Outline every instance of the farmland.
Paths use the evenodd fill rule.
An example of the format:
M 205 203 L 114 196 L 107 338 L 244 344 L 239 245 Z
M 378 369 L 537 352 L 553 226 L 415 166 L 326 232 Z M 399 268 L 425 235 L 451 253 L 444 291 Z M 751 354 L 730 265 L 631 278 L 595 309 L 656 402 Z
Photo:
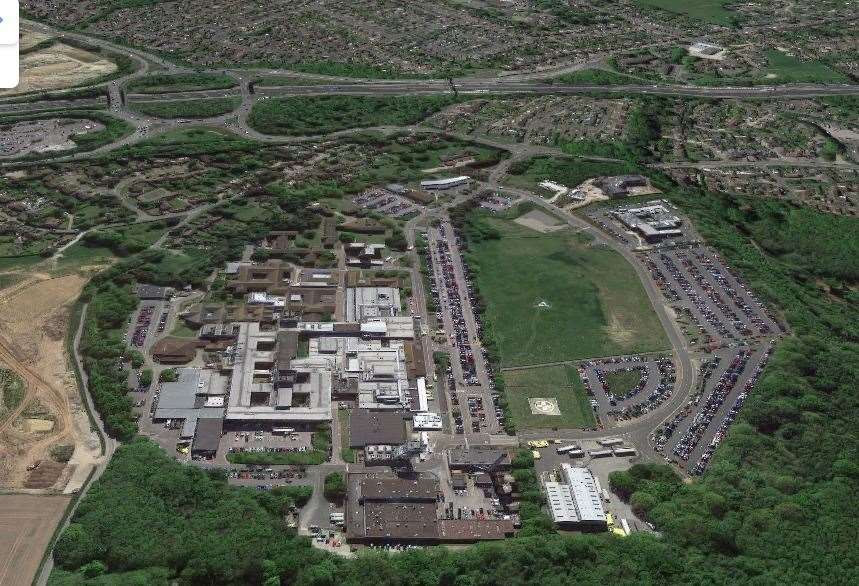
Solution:
M 504 367 L 574 360 L 590 357 L 660 350 L 668 346 L 661 326 L 633 270 L 619 255 L 607 249 L 592 247 L 590 238 L 564 230 L 544 235 L 502 219 L 486 218 L 487 224 L 499 232 L 501 238 L 484 240 L 472 246 L 469 260 L 477 275 L 477 284 L 487 304 L 486 318 L 497 342 Z
M 44 552 L 70 500 L 68 496 L 55 496 L 15 495 L 0 495 L 0 559 L 0 584 L 7 585 L 29 584 L 34 576 Z

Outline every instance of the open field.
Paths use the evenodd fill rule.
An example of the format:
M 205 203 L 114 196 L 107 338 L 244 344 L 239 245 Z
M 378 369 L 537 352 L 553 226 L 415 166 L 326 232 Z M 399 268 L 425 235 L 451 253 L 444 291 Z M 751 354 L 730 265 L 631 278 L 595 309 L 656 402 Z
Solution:
M 586 428 L 594 425 L 595 421 L 586 392 L 575 367 L 567 365 L 507 371 L 504 374 L 506 394 L 517 429 L 540 428 Z M 556 400 L 560 415 L 545 415 L 533 414 L 529 398 L 547 398 Z
M 725 7 L 732 2 L 729 0 L 697 0 L 693 2 L 681 0 L 635 0 L 637 5 L 647 8 L 655 8 L 669 12 L 688 16 L 692 18 L 719 25 L 727 25 L 731 22 L 732 12 Z
M 30 584 L 34 577 L 44 552 L 52 536 L 70 501 L 70 496 L 0 495 L 0 586 L 14 586 Z
M 622 371 L 610 372 L 605 374 L 606 386 L 611 393 L 617 395 L 624 395 L 637 386 L 642 377 L 641 372 L 634 370 L 632 371 Z
M 849 81 L 847 77 L 819 61 L 805 61 L 777 50 L 767 51 L 766 57 L 768 62 L 766 67 L 767 75 L 782 83 L 844 83 Z
M 486 222 L 500 233 L 501 238 L 477 243 L 472 246 L 469 261 L 477 273 L 477 283 L 487 306 L 488 327 L 497 339 L 503 367 L 509 367 L 601 356 L 660 350 L 669 347 L 664 332 L 634 271 L 617 253 L 604 248 L 593 248 L 589 238 L 566 230 L 543 235 L 509 221 L 487 217 Z

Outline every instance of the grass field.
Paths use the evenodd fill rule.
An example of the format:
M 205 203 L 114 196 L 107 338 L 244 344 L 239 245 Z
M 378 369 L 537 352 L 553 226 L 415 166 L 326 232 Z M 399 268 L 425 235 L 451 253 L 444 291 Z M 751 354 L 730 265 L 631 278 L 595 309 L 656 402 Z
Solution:
M 518 429 L 537 428 L 587 428 L 596 424 L 586 391 L 574 366 L 551 366 L 546 367 L 508 371 L 504 373 L 505 386 L 511 414 Z M 528 398 L 556 398 L 561 415 L 536 415 L 532 413 Z
M 131 109 L 136 112 L 155 117 L 171 119 L 180 118 L 209 118 L 227 114 L 238 108 L 241 103 L 241 98 L 218 98 L 169 101 L 131 102 Z
M 477 284 L 486 303 L 487 329 L 497 342 L 503 367 L 508 367 L 659 350 L 669 347 L 662 327 L 632 267 L 615 252 L 605 248 L 593 248 L 589 237 L 564 230 L 548 234 L 541 234 L 507 220 L 487 216 L 486 221 L 502 235 L 500 239 L 484 241 L 474 244 L 468 257 L 477 274 Z
M 836 83 L 849 81 L 845 76 L 818 61 L 803 61 L 776 50 L 769 50 L 767 54 L 768 64 L 766 68 L 767 72 L 776 76 L 774 80 L 783 83 Z
M 697 0 L 691 1 L 685 0 L 635 0 L 636 4 L 645 8 L 655 8 L 678 14 L 686 15 L 695 19 L 721 25 L 730 25 L 733 13 L 725 7 L 730 4 L 732 0 Z
M 618 371 L 604 374 L 608 390 L 613 394 L 618 395 L 623 395 L 630 391 L 637 386 L 641 379 L 641 373 L 638 371 Z

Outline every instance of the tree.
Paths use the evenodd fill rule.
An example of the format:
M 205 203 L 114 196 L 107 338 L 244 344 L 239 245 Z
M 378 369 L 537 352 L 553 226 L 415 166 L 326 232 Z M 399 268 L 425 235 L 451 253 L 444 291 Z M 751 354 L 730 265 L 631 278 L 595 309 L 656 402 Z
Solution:
M 327 500 L 334 502 L 341 502 L 345 499 L 346 493 L 346 486 L 343 474 L 338 472 L 334 472 L 327 475 L 324 482 L 324 494 Z

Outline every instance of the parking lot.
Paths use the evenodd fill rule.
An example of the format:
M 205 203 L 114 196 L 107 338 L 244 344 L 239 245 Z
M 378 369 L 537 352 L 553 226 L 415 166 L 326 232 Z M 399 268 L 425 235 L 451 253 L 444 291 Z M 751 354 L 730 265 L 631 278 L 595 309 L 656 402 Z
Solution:
M 170 303 L 162 301 L 142 301 L 132 316 L 126 336 L 126 340 L 132 347 L 146 354 L 154 344 L 156 340 L 165 330 L 169 317 Z
M 646 414 L 666 401 L 672 394 L 676 380 L 675 365 L 670 357 L 623 356 L 583 362 L 578 365 L 579 374 L 591 399 L 591 404 L 596 407 L 602 422 L 630 420 Z M 622 373 L 627 373 L 638 382 L 621 389 L 612 388 L 611 378 Z
M 384 189 L 372 189 L 361 194 L 353 198 L 352 202 L 360 208 L 375 211 L 385 216 L 398 218 L 412 214 L 416 214 L 420 212 L 420 207 L 407 199 Z
M 774 348 L 773 342 L 763 345 L 719 350 L 702 363 L 700 377 L 701 387 L 680 410 L 665 422 L 654 434 L 654 448 L 669 460 L 692 474 L 701 474 L 706 468 L 713 453 L 737 415 L 745 400 L 751 392 Z
M 503 414 L 499 406 L 500 395 L 495 391 L 493 377 L 486 359 L 486 354 L 480 343 L 481 325 L 480 317 L 474 313 L 472 306 L 476 299 L 472 290 L 472 282 L 468 268 L 463 262 L 459 248 L 460 240 L 448 221 L 428 231 L 428 265 L 430 272 L 430 294 L 439 310 L 436 314 L 436 319 L 442 326 L 446 341 L 450 348 L 451 363 L 444 374 L 445 386 L 452 407 L 453 431 L 458 434 L 503 433 L 500 423 Z
M 688 336 L 695 344 L 723 345 L 743 339 L 781 334 L 781 328 L 747 286 L 730 270 L 713 251 L 702 245 L 643 253 L 641 258 L 663 295 L 675 311 Z
M 215 461 L 224 461 L 228 452 L 262 452 L 266 451 L 283 452 L 304 452 L 312 449 L 312 432 L 306 431 L 295 431 L 284 433 L 275 433 L 265 430 L 249 430 L 245 431 L 234 431 L 226 432 L 222 438 Z

